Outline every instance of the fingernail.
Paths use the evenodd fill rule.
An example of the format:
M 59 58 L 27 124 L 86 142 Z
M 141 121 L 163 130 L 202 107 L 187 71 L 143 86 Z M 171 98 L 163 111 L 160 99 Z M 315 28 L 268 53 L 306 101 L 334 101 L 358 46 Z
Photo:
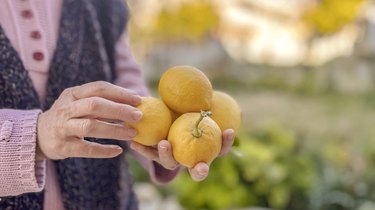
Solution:
M 198 169 L 197 173 L 198 171 L 198 175 L 202 176 L 206 176 L 207 174 L 207 172 L 205 171 L 199 171 Z
M 140 104 L 142 100 L 140 96 L 136 95 L 133 95 L 133 99 L 132 99 L 134 104 L 136 104 L 136 105 Z
M 117 150 L 119 153 L 120 155 L 122 153 L 123 149 L 120 147 L 116 145 L 111 145 L 110 147 Z
M 137 121 L 141 120 L 141 119 L 143 115 L 143 113 L 142 112 L 137 110 L 138 111 L 133 111 L 132 115 L 133 119 Z
M 160 145 L 159 148 L 163 150 L 167 150 L 167 147 Z
M 131 128 L 128 130 L 128 133 L 129 137 L 135 137 L 137 135 L 137 131 L 135 129 Z
M 228 135 L 228 137 L 227 135 L 228 140 L 233 140 L 235 135 L 233 130 L 231 130 Z

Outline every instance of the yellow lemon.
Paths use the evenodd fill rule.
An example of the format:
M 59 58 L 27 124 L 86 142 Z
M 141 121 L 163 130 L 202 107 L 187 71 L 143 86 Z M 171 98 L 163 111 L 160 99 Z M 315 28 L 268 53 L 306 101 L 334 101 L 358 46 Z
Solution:
M 236 101 L 229 95 L 223 92 L 218 91 L 214 91 L 213 96 L 212 103 L 210 111 L 212 112 L 212 116 L 211 117 L 219 126 L 222 132 L 226 129 L 232 129 L 237 130 L 239 127 L 241 123 L 241 112 L 240 107 Z
M 202 110 L 209 110 L 211 106 L 212 94 L 212 86 L 210 82 L 203 72 L 194 67 L 190 66 L 176 66 L 167 70 L 162 76 L 159 82 L 159 87 L 158 87 L 160 96 L 167 106 L 175 112 L 181 114 L 189 112 L 198 112 Z
M 189 168 L 194 167 L 197 163 L 202 162 L 209 164 L 217 157 L 221 149 L 222 143 L 222 135 L 219 126 L 208 116 L 210 112 L 202 112 L 200 113 L 186 113 L 180 116 L 171 126 L 168 136 L 168 140 L 171 144 L 174 158 L 181 164 Z
M 140 105 L 136 107 L 143 113 L 141 121 L 137 122 L 130 122 L 132 123 L 127 122 L 126 125 L 134 128 L 139 132 L 133 140 L 144 145 L 150 146 L 155 145 L 160 141 L 167 138 L 168 132 L 170 127 L 172 123 L 172 119 L 170 111 L 166 105 L 165 105 L 161 99 L 150 97 L 143 97 Z

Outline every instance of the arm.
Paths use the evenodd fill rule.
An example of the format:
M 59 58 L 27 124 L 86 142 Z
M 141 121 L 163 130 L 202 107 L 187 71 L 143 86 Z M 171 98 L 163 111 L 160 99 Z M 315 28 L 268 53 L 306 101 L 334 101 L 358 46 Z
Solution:
M 0 109 L 0 187 L 0 196 L 13 196 L 25 193 L 41 191 L 44 187 L 45 183 L 45 161 L 35 159 L 36 151 L 36 141 L 37 121 L 41 110 L 22 110 Z
M 131 53 L 129 46 L 127 32 L 125 31 L 116 46 L 116 63 L 117 79 L 115 82 L 116 85 L 133 90 L 140 95 L 145 96 L 149 95 L 149 92 L 145 83 L 142 71 L 140 69 Z M 168 182 L 175 178 L 179 171 L 179 168 L 172 170 L 166 169 L 155 161 L 153 161 L 145 157 L 134 150 L 130 152 L 147 171 L 148 171 L 152 181 L 159 184 Z

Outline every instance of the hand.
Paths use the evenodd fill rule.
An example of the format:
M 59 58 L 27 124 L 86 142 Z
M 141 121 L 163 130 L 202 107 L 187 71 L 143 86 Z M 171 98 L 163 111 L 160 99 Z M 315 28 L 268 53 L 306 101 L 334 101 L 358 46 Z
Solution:
M 104 138 L 122 140 L 128 140 L 134 137 L 137 133 L 134 129 L 125 127 L 122 123 L 117 124 L 108 122 L 128 121 L 129 122 L 139 121 L 142 117 L 142 113 L 134 107 L 141 102 L 141 98 L 137 95 L 129 90 L 116 86 L 106 82 L 93 82 L 78 86 L 66 89 L 62 93 L 49 110 L 41 114 L 38 119 L 37 130 L 37 159 L 45 158 L 54 159 L 64 159 L 70 157 L 105 158 L 109 158 L 114 157 L 122 153 L 122 148 L 116 145 L 106 145 L 85 141 L 84 137 Z
M 176 169 L 179 165 L 173 157 L 172 148 L 170 144 L 167 140 L 163 140 L 155 147 L 149 146 L 145 146 L 136 142 L 132 141 L 130 145 L 131 148 L 139 153 L 149 159 L 157 162 L 167 169 L 171 170 Z M 209 171 L 209 164 L 202 162 L 200 162 L 193 167 L 188 169 L 191 176 L 193 180 L 197 181 L 201 181 L 205 179 L 208 175 Z M 228 153 L 233 143 L 234 139 L 234 130 L 228 129 L 223 132 L 223 136 L 222 147 L 219 156 L 222 156 Z

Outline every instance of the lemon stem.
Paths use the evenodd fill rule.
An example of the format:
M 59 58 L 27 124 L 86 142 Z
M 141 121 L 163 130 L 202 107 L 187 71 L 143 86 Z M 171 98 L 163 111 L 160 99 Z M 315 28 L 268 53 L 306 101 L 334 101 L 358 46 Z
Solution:
M 193 136 L 197 138 L 201 137 L 203 133 L 203 132 L 200 128 L 199 130 L 199 126 L 200 122 L 204 119 L 203 118 L 213 115 L 212 114 L 210 111 L 201 111 L 200 116 L 200 117 L 197 122 L 196 121 L 195 127 L 192 133 Z

